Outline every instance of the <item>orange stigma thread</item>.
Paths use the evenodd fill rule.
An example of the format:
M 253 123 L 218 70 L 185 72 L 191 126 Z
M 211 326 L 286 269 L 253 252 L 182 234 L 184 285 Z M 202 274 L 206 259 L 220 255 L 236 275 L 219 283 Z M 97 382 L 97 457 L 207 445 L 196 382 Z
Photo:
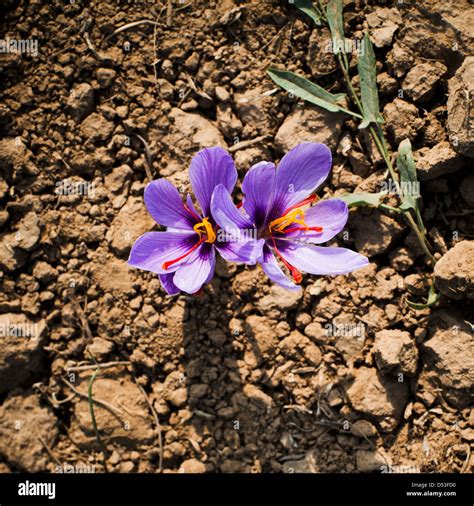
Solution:
M 271 235 L 273 231 L 286 234 L 291 232 L 300 230 L 305 231 L 312 230 L 318 232 L 323 232 L 323 227 L 309 227 L 305 221 L 305 214 L 301 207 L 313 202 L 318 198 L 315 194 L 306 199 L 288 208 L 283 214 L 283 216 L 272 221 L 269 225 L 269 231 Z M 289 226 L 297 223 L 300 226 L 292 227 Z
M 206 237 L 201 237 L 200 240 L 185 253 L 177 258 L 163 263 L 161 267 L 165 270 L 169 269 L 169 267 L 186 257 L 196 250 L 198 246 L 199 246 L 204 242 L 205 238 Z
M 272 236 L 272 240 L 275 251 L 280 259 L 288 270 L 289 270 L 292 276 L 295 283 L 299 284 L 302 280 L 303 277 L 301 272 L 296 268 L 289 263 L 281 254 L 278 249 L 275 240 Z

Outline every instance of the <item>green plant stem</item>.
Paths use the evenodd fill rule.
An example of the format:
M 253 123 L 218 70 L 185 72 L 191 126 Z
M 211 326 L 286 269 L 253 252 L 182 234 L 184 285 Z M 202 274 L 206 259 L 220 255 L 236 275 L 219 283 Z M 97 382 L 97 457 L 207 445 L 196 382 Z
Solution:
M 398 208 L 393 207 L 385 204 L 379 204 L 378 208 L 393 212 L 398 213 L 396 214 L 401 214 L 404 212 Z
M 388 150 L 388 146 L 382 128 L 377 124 L 375 129 L 372 125 L 368 128 L 380 153 L 385 162 L 396 187 L 398 194 L 401 195 L 401 190 L 398 176 L 394 168 Z M 398 213 L 404 213 L 410 226 L 416 235 L 425 254 L 430 261 L 435 264 L 436 260 L 430 251 L 428 243 L 425 234 L 425 228 L 420 213 L 416 210 L 416 223 L 409 211 L 405 212 L 389 206 L 382 205 L 378 206 Z M 363 113 L 362 104 L 352 84 L 349 73 L 347 58 L 343 58 L 338 52 L 338 62 L 345 79 L 347 87 L 352 97 L 353 102 L 355 103 L 362 115 Z

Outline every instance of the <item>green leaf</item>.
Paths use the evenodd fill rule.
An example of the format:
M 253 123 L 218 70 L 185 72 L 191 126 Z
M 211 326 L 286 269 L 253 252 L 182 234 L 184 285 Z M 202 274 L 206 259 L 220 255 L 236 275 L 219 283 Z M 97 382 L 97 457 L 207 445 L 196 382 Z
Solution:
M 332 38 L 333 49 L 334 55 L 340 52 L 344 52 L 345 42 L 343 23 L 343 5 L 342 0 L 330 0 L 326 8 L 326 14 Z
M 321 18 L 318 12 L 315 8 L 311 0 L 290 0 L 290 4 L 294 4 L 298 9 L 307 15 L 312 19 L 316 26 L 321 26 L 322 23 Z
M 388 192 L 384 191 L 383 192 L 375 193 L 362 192 L 347 194 L 340 195 L 333 197 L 344 201 L 350 207 L 370 206 L 377 207 L 380 205 L 382 197 Z
M 397 167 L 400 174 L 400 187 L 402 195 L 401 196 L 402 203 L 400 207 L 402 210 L 417 209 L 417 200 L 419 197 L 419 183 L 417 178 L 416 167 L 409 139 L 405 139 L 400 143 L 397 155 Z
M 337 102 L 343 99 L 346 95 L 342 93 L 338 94 L 333 94 L 307 79 L 292 72 L 279 70 L 274 68 L 268 68 L 267 73 L 276 84 L 287 91 L 300 98 L 331 112 L 342 112 L 360 118 L 361 116 L 340 106 Z
M 358 128 L 366 128 L 372 123 L 383 123 L 384 121 L 379 110 L 379 103 L 377 86 L 376 81 L 376 60 L 371 41 L 366 31 L 362 44 L 357 66 L 360 79 L 361 98 L 363 113 L 363 120 Z
M 414 309 L 420 310 L 425 309 L 431 307 L 436 304 L 439 300 L 440 298 L 440 294 L 436 292 L 436 290 L 434 284 L 432 284 L 429 291 L 428 298 L 426 303 L 415 303 L 408 300 L 406 301 L 408 306 Z

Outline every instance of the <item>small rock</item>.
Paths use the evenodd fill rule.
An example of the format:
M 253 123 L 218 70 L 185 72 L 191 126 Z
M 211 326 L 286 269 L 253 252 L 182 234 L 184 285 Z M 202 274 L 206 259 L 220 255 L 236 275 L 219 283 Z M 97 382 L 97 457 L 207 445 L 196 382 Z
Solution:
M 215 91 L 216 98 L 221 102 L 228 102 L 230 99 L 230 94 L 227 90 L 227 89 L 221 86 L 216 86 Z
M 122 166 L 114 168 L 111 173 L 104 177 L 104 181 L 105 187 L 109 190 L 115 193 L 119 193 L 127 184 L 129 185 L 132 179 L 133 175 L 133 170 L 127 165 L 122 165 Z
M 116 74 L 115 70 L 108 68 L 99 68 L 96 73 L 97 81 L 100 87 L 104 89 L 110 87 L 113 82 L 114 82 L 116 75 Z
M 391 462 L 389 459 L 389 457 L 382 448 L 375 451 L 371 450 L 357 450 L 356 455 L 356 464 L 358 471 L 363 472 L 383 471 L 390 466 Z
M 289 311 L 297 307 L 302 297 L 302 291 L 289 291 L 277 285 L 273 284 L 270 289 L 270 293 L 259 299 L 256 303 L 257 308 L 270 317 L 278 317 L 281 313 L 281 311 Z
M 295 329 L 292 333 L 280 342 L 280 349 L 282 354 L 290 358 L 299 359 L 303 356 L 311 365 L 318 366 L 322 360 L 322 355 L 320 349 L 305 336 Z
M 428 63 L 421 63 L 414 66 L 408 73 L 403 83 L 402 88 L 405 93 L 415 102 L 426 102 L 433 96 L 436 90 L 436 85 L 441 78 L 447 71 L 447 67 L 439 62 L 432 62 Z
M 469 241 L 465 240 L 458 243 L 445 254 L 436 264 L 434 269 L 435 283 L 440 292 L 453 300 L 474 299 L 474 241 Z
M 111 135 L 114 129 L 114 125 L 112 122 L 108 121 L 102 116 L 97 113 L 93 113 L 86 118 L 81 124 L 80 129 L 81 135 L 87 139 L 89 139 L 93 142 L 103 142 L 107 140 Z
M 388 132 L 393 136 L 396 144 L 398 144 L 407 137 L 410 141 L 414 140 L 423 126 L 424 122 L 418 115 L 418 110 L 416 106 L 405 101 L 397 97 L 393 102 L 386 104 L 383 110 L 383 114 L 386 120 L 387 128 Z
M 198 460 L 193 458 L 183 461 L 180 467 L 178 472 L 187 474 L 190 473 L 194 474 L 199 473 L 205 473 L 206 471 L 206 465 Z
M 103 371 L 101 375 L 96 378 L 93 385 L 93 397 L 102 400 L 115 407 L 116 411 L 112 412 L 99 404 L 95 406 L 95 415 L 102 438 L 111 444 L 115 443 L 135 449 L 138 445 L 149 443 L 154 437 L 154 432 L 148 406 L 141 392 L 135 383 L 130 379 L 127 371 L 119 368 L 110 368 Z M 84 396 L 76 396 L 73 402 L 73 415 L 71 423 L 71 436 L 80 448 L 88 449 L 96 445 L 96 439 L 91 422 L 89 404 L 87 395 L 91 372 L 87 371 L 76 375 L 74 385 Z
M 170 82 L 165 79 L 158 79 L 157 81 L 161 98 L 166 101 L 172 101 L 174 98 L 174 90 L 173 86 Z
M 358 252 L 370 258 L 388 251 L 392 244 L 400 237 L 403 232 L 404 228 L 397 220 L 377 210 L 360 210 L 356 213 L 351 213 L 350 218 L 349 227 L 353 234 L 356 248 Z
M 402 77 L 409 69 L 413 67 L 414 58 L 412 50 L 402 45 L 398 42 L 395 42 L 392 49 L 389 53 L 387 59 L 387 65 L 389 69 L 394 76 L 398 78 Z
M 472 133 L 472 102 L 474 94 L 474 56 L 469 56 L 465 58 L 462 66 L 457 70 L 454 76 L 449 82 L 449 94 L 447 104 L 447 108 L 448 116 L 446 125 L 451 143 L 456 151 L 466 156 L 474 158 L 474 136 Z
M 453 150 L 449 142 L 444 141 L 431 148 L 425 147 L 415 152 L 414 156 L 418 175 L 421 181 L 431 180 L 436 178 L 456 171 L 462 169 L 465 164 L 463 157 Z
M 374 344 L 374 355 L 377 366 L 383 373 L 396 374 L 400 373 L 412 376 L 416 373 L 418 360 L 418 351 L 414 342 L 408 332 L 396 330 L 383 330 L 376 333 Z
M 41 406 L 37 395 L 31 391 L 26 391 L 17 395 L 8 397 L 0 408 L 0 452 L 10 464 L 30 473 L 45 472 L 50 459 L 40 439 L 50 448 L 54 446 L 58 433 L 57 420 L 48 404 Z
M 41 373 L 43 356 L 43 347 L 46 328 L 46 324 L 44 320 L 35 321 L 20 313 L 5 313 L 0 315 L 0 375 L 2 379 L 0 383 L 0 393 L 6 392 L 22 384 L 33 376 L 37 376 Z
M 366 420 L 360 419 L 362 420 L 358 420 L 351 424 L 350 428 L 351 432 L 354 436 L 361 437 L 375 437 L 379 434 L 376 428 L 373 424 Z
M 170 118 L 174 121 L 174 128 L 173 135 L 179 135 L 179 139 L 185 139 L 187 145 L 191 141 L 196 147 L 201 148 L 216 146 L 226 147 L 225 141 L 222 135 L 216 127 L 206 118 L 198 114 L 185 112 L 177 108 L 173 108 L 169 114 Z
M 345 118 L 345 114 L 325 111 L 310 105 L 305 104 L 303 105 L 297 105 L 293 111 L 289 114 L 279 129 L 275 137 L 275 142 L 280 151 L 286 153 L 297 145 L 303 142 L 318 142 L 326 144 L 332 150 L 336 148 L 342 129 L 342 125 Z
M 474 394 L 474 338 L 472 330 L 466 322 L 465 318 L 455 312 L 439 311 L 432 315 L 433 326 L 431 331 L 432 337 L 423 343 L 422 354 L 426 369 L 435 372 L 431 377 L 435 387 L 442 389 L 443 397 L 456 407 L 462 409 L 471 402 Z
M 223 346 L 227 340 L 227 336 L 226 335 L 222 329 L 216 329 L 208 332 L 208 336 L 212 343 L 216 346 Z
M 81 83 L 74 86 L 71 90 L 67 103 L 67 108 L 70 115 L 77 121 L 81 121 L 92 112 L 94 105 L 94 90 L 88 83 Z
M 373 368 L 362 367 L 354 371 L 355 375 L 355 379 L 353 383 L 347 391 L 348 398 L 354 409 L 360 412 L 372 417 L 377 421 L 384 432 L 393 430 L 397 425 L 403 414 L 408 397 L 408 385 L 406 381 L 399 382 L 388 377 L 384 377 Z
M 115 346 L 113 342 L 99 337 L 95 337 L 92 342 L 87 348 L 90 354 L 95 358 L 100 360 L 104 358 L 113 351 L 114 347 Z
M 110 244 L 112 249 L 117 253 L 121 255 L 128 253 L 134 241 L 141 235 L 148 231 L 152 230 L 155 224 L 154 220 L 148 213 L 143 203 L 143 198 L 131 196 L 120 210 L 112 222 L 108 231 L 106 237 Z
M 35 278 L 44 283 L 47 283 L 57 278 L 59 272 L 49 264 L 45 262 L 41 261 L 37 261 L 33 269 L 32 273 Z
M 268 395 L 254 385 L 250 384 L 245 384 L 243 388 L 243 392 L 250 402 L 258 411 L 262 411 L 269 412 L 273 404 L 273 399 Z

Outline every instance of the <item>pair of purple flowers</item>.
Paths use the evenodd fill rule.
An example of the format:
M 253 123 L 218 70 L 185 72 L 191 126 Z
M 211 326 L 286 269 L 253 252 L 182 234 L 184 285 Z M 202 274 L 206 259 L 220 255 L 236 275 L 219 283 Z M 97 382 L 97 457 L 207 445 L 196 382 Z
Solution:
M 191 183 L 200 211 L 195 206 L 189 194 L 184 203 L 177 189 L 165 179 L 154 180 L 146 187 L 144 196 L 146 207 L 156 222 L 166 227 L 166 231 L 144 233 L 133 245 L 128 263 L 132 266 L 157 273 L 166 292 L 172 296 L 182 291 L 193 294 L 213 278 L 217 252 L 227 261 L 253 265 L 258 262 L 270 279 L 287 289 L 299 291 L 303 272 L 322 275 L 344 274 L 367 265 L 368 259 L 346 248 L 317 246 L 332 238 L 342 230 L 348 218 L 348 208 L 344 202 L 336 199 L 326 200 L 309 207 L 317 198 L 313 193 L 325 180 L 330 170 L 332 161 L 331 152 L 323 143 L 301 143 L 283 157 L 277 170 L 272 162 L 260 162 L 253 166 L 245 176 L 242 187 L 244 197 L 241 207 L 233 203 L 231 194 L 237 181 L 237 172 L 231 156 L 219 146 L 202 150 L 192 159 L 189 171 Z M 291 274 L 292 280 L 287 277 L 282 266 Z

